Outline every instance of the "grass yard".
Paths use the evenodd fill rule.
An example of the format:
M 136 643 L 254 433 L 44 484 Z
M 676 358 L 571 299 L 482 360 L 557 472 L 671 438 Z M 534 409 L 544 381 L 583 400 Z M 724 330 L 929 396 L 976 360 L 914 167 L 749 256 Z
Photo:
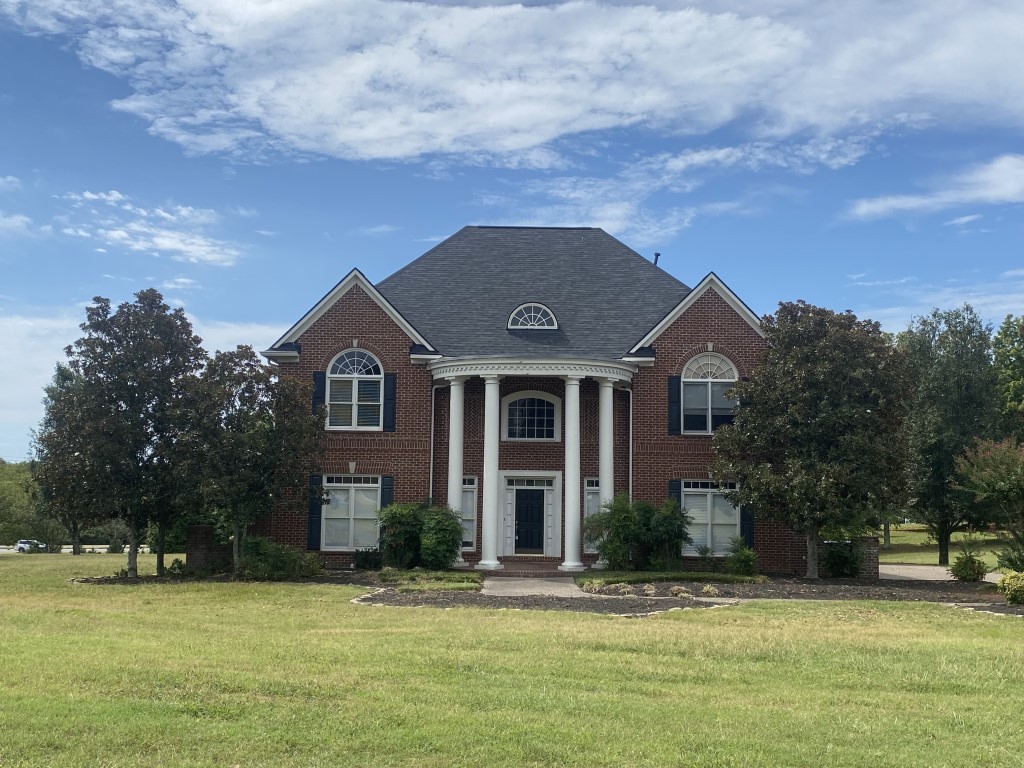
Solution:
M 910 525 L 891 529 L 891 545 L 890 549 L 880 548 L 879 559 L 880 563 L 925 564 L 938 565 L 938 544 L 928 539 L 928 533 L 925 529 Z M 994 533 L 976 534 L 981 546 L 980 554 L 991 570 L 997 570 L 997 554 L 1002 548 L 999 538 Z M 962 552 L 959 543 L 965 534 L 959 532 L 952 535 L 950 546 L 950 563 Z
M 76 586 L 65 581 L 72 575 L 108 575 L 124 566 L 123 556 L 0 555 L 0 647 L 4 690 L 0 700 L 0 765 L 5 766 L 717 766 L 1024 766 L 1024 739 L 1019 716 L 1024 700 L 1024 620 L 921 604 L 850 602 L 760 602 L 722 609 L 681 611 L 642 620 L 548 612 L 382 608 L 350 604 L 360 588 L 321 584 L 205 583 Z

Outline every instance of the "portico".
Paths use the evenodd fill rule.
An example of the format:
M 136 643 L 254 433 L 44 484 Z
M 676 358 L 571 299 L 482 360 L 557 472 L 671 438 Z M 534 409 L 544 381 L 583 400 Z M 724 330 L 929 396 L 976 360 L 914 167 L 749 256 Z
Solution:
M 516 532 L 508 530 L 507 495 L 515 480 L 534 476 L 551 479 L 551 483 L 536 486 L 552 489 L 559 485 L 565 492 L 558 526 L 547 526 L 550 543 L 544 545 L 544 553 L 550 556 L 564 537 L 559 571 L 582 571 L 581 501 L 582 497 L 580 384 L 588 378 L 598 382 L 598 483 L 601 504 L 613 498 L 615 469 L 613 404 L 615 388 L 629 388 L 637 367 L 629 363 L 599 360 L 542 360 L 481 358 L 447 359 L 431 362 L 427 366 L 436 384 L 449 384 L 447 504 L 458 511 L 463 503 L 463 479 L 465 459 L 466 382 L 476 377 L 484 381 L 481 505 L 480 560 L 475 567 L 482 570 L 498 570 L 504 568 L 498 556 L 515 554 L 515 547 L 509 544 Z M 549 466 L 511 472 L 501 470 L 501 449 L 503 438 L 508 439 L 512 428 L 524 444 L 535 440 L 539 445 L 560 440 L 564 443 L 564 465 L 555 472 Z M 564 396 L 559 403 L 564 414 L 564 431 L 555 416 L 557 403 L 547 401 L 542 394 L 523 390 L 521 399 L 504 403 L 500 395 L 502 381 L 505 377 L 560 379 L 564 385 Z M 522 493 L 527 503 L 541 503 L 542 495 Z

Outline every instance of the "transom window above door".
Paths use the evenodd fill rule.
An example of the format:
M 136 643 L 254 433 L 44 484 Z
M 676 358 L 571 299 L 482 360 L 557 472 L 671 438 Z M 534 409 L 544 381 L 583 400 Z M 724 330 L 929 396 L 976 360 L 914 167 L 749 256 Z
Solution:
M 696 356 L 687 362 L 682 374 L 682 432 L 687 433 L 710 433 L 722 425 L 732 422 L 738 401 L 725 396 L 738 379 L 737 369 L 731 361 L 719 354 L 708 352 Z
M 557 321 L 553 313 L 544 305 L 537 303 L 526 303 L 516 308 L 510 315 L 507 327 L 511 329 L 558 329 Z
M 380 362 L 371 354 L 363 350 L 351 349 L 338 355 L 328 368 L 327 383 L 328 429 L 351 429 L 378 430 L 382 429 L 383 373 Z
M 561 410 L 561 399 L 548 393 L 533 391 L 521 391 L 502 398 L 502 439 L 512 441 L 547 441 L 552 442 L 560 440 Z

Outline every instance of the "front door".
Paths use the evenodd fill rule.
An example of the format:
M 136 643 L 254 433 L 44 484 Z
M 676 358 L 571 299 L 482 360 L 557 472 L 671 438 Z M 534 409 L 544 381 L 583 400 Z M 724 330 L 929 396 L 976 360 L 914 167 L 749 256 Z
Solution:
M 515 554 L 543 554 L 544 501 L 546 492 L 542 489 L 521 489 L 516 489 L 515 500 Z

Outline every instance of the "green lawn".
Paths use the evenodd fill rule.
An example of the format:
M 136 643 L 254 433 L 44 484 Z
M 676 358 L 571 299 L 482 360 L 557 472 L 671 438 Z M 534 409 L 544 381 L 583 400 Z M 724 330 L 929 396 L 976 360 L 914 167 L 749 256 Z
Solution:
M 360 588 L 321 584 L 206 583 L 78 586 L 65 582 L 73 574 L 109 575 L 124 564 L 122 556 L 0 555 L 0 646 L 5 690 L 0 698 L 0 766 L 15 766 L 682 766 L 1024 766 L 1024 739 L 1019 716 L 1024 699 L 1024 620 L 920 604 L 762 601 L 723 609 L 681 611 L 643 620 L 548 612 L 382 608 L 350 604 Z
M 927 564 L 932 565 L 938 564 L 938 546 L 934 541 L 930 541 L 926 530 L 916 526 L 909 525 L 891 529 L 891 549 L 880 548 L 879 563 Z M 981 555 L 992 571 L 997 569 L 997 554 L 1002 548 L 1000 541 L 994 534 L 976 534 L 981 544 Z M 959 544 L 965 533 L 954 533 L 951 539 L 950 563 L 962 552 Z

